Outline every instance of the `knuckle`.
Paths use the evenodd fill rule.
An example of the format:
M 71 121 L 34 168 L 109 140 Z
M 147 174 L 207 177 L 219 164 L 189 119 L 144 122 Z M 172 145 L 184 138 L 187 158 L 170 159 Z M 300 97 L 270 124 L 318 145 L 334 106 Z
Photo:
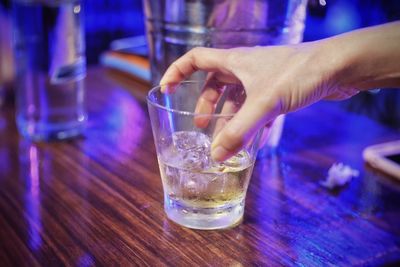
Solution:
M 185 75 L 183 71 L 181 69 L 178 63 L 177 62 L 173 62 L 170 67 L 171 70 L 179 75 L 180 78 L 183 78 Z
M 280 96 L 283 94 L 279 91 L 281 90 L 276 90 L 272 89 L 270 93 L 266 94 L 261 97 L 254 98 L 251 102 L 255 105 L 259 106 L 263 113 L 277 115 L 281 113 L 282 113 L 282 103 L 283 105 L 282 99 L 284 99 L 284 97 Z
M 199 53 L 200 52 L 205 48 L 201 47 L 195 47 L 191 49 L 190 52 L 193 53 Z
M 237 48 L 233 48 L 229 49 L 226 51 L 225 64 L 230 72 L 230 73 L 234 73 L 238 70 L 242 70 L 240 71 L 246 70 L 249 68 L 249 64 L 246 63 L 248 63 L 247 56 L 249 53 L 249 49 L 244 47 L 241 47 Z M 250 66 L 252 65 L 251 63 Z
M 199 69 L 198 64 L 198 60 L 201 55 L 204 54 L 205 50 L 209 48 L 199 47 L 195 47 L 195 48 L 190 49 L 188 53 L 184 55 L 186 62 L 190 62 L 189 63 L 192 68 L 194 72 L 195 71 Z
M 222 138 L 223 146 L 226 148 L 231 151 L 233 151 L 242 146 L 243 144 L 243 137 L 240 133 L 240 132 L 234 130 L 228 127 L 227 127 L 224 132 L 223 139 Z
M 192 59 L 194 60 L 197 55 L 205 51 L 208 48 L 200 47 L 196 47 L 192 48 L 191 50 L 189 50 L 188 54 L 191 58 Z
M 227 52 L 226 61 L 226 65 L 233 69 L 237 68 L 242 60 L 241 54 L 239 49 L 233 48 L 235 49 L 229 49 Z

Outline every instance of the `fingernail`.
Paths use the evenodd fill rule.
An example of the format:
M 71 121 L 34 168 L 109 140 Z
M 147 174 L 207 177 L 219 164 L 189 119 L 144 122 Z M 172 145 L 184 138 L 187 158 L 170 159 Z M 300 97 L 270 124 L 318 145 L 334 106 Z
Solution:
M 220 162 L 218 161 L 223 161 L 228 154 L 229 153 L 226 149 L 221 146 L 218 146 L 213 149 L 212 148 L 211 155 L 212 157 L 215 161 Z
M 165 93 L 167 88 L 167 86 L 165 85 L 160 85 L 161 88 L 160 89 L 162 93 Z

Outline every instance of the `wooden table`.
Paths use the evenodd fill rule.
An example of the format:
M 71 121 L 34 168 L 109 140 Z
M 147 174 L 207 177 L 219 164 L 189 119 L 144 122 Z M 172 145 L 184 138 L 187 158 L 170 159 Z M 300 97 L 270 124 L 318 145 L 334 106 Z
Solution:
M 3 108 L 0 117 L 0 266 L 136 266 L 315 266 L 340 265 L 375 266 L 400 261 L 400 183 L 393 179 L 377 173 L 365 166 L 360 153 L 365 146 L 398 138 L 399 134 L 365 117 L 345 112 L 337 103 L 321 103 L 288 116 L 280 149 L 276 154 L 263 153 L 258 159 L 247 196 L 245 216 L 242 224 L 235 228 L 221 231 L 200 231 L 183 228 L 168 220 L 163 211 L 162 188 L 144 95 L 148 86 L 143 83 L 116 76 L 100 68 L 92 68 L 86 81 L 90 119 L 86 137 L 72 141 L 56 143 L 31 143 L 18 137 L 11 108 Z M 343 162 L 359 170 L 361 175 L 339 190 L 329 191 L 318 183 L 325 178 L 330 166 L 336 162 Z

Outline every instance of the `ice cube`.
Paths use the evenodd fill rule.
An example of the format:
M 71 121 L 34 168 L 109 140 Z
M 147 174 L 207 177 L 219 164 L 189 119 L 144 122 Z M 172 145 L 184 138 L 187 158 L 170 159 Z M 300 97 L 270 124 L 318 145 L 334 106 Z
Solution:
M 200 148 L 204 149 L 205 148 L 209 148 L 211 144 L 211 140 L 210 139 L 207 135 L 200 132 L 192 131 L 178 131 L 180 132 L 175 132 L 172 136 L 174 146 L 179 150 L 190 150 Z
M 206 135 L 200 132 L 190 131 L 182 131 L 178 132 L 175 132 L 172 137 L 173 141 L 173 155 L 174 161 L 181 167 L 186 169 L 199 170 L 204 169 L 208 167 L 210 163 L 210 150 L 211 142 L 210 138 Z

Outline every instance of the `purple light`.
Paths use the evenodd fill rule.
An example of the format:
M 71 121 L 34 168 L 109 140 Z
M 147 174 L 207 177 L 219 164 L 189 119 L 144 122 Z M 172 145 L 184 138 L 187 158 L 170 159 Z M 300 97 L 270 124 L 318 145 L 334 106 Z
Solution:
M 82 148 L 87 154 L 100 153 L 104 152 L 108 148 L 112 147 L 115 152 L 119 151 L 123 153 L 111 153 L 118 157 L 118 161 L 122 163 L 130 160 L 136 149 L 143 139 L 144 130 L 150 126 L 143 106 L 130 93 L 123 90 L 113 90 L 113 92 L 109 97 L 107 104 L 89 114 L 89 127 L 86 133 L 86 138 Z
M 37 155 L 37 149 L 35 146 L 31 146 L 29 150 L 30 168 L 30 192 L 32 197 L 36 199 L 38 198 L 40 191 L 40 187 L 39 189 L 40 184 L 39 175 L 39 167 Z
M 39 165 L 38 152 L 36 146 L 32 145 L 29 145 L 29 183 L 29 190 L 26 196 L 25 205 L 28 218 L 29 230 L 29 245 L 33 250 L 37 250 L 41 247 L 42 243 L 42 239 L 40 233 L 42 230 L 42 226 L 40 210 L 40 186 Z

